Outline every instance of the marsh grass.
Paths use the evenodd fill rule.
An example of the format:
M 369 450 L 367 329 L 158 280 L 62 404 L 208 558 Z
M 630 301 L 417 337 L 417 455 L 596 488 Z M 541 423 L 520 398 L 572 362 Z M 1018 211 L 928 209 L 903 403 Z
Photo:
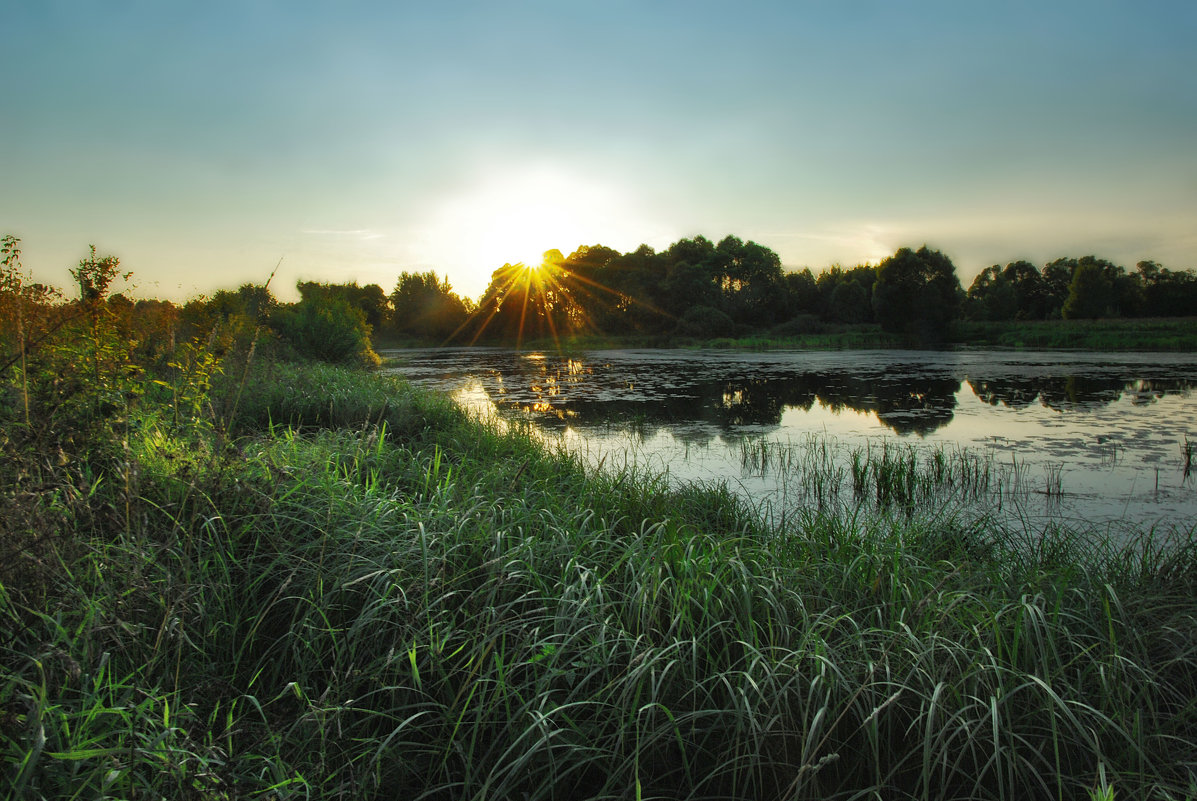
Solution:
M 760 438 L 741 441 L 740 460 L 744 474 L 760 478 L 771 477 L 784 488 L 782 506 L 832 507 L 848 514 L 868 506 L 884 514 L 899 510 L 909 516 L 932 507 L 966 508 L 976 515 L 1018 506 L 1032 495 L 1058 498 L 1062 493 L 1059 468 L 1050 465 L 1045 472 L 1045 485 L 1034 480 L 1025 461 L 1020 461 L 1016 453 L 1001 458 L 995 450 L 945 445 L 921 446 L 884 439 L 867 441 L 864 445 L 848 446 L 828 435 L 810 434 L 797 443 Z
M 592 467 L 516 427 L 500 430 L 391 378 L 335 369 L 263 364 L 238 388 L 215 381 L 207 408 L 219 416 L 223 398 L 242 392 L 235 420 L 180 432 L 172 406 L 145 409 L 128 442 L 133 482 L 99 473 L 85 508 L 115 508 L 80 527 L 78 548 L 60 555 L 51 592 L 33 597 L 0 585 L 0 747 L 16 797 L 373 798 L 1082 798 L 1114 790 L 1125 798 L 1192 798 L 1197 760 L 1197 537 L 1167 542 L 1148 531 L 1132 547 L 1073 528 L 1041 531 L 921 502 L 928 487 L 950 484 L 992 493 L 995 467 L 953 452 L 926 460 L 900 447 L 864 450 L 855 466 L 830 471 L 831 452 L 746 449 L 748 466 L 824 476 L 824 487 L 782 527 L 768 525 L 723 485 L 680 488 L 631 465 Z

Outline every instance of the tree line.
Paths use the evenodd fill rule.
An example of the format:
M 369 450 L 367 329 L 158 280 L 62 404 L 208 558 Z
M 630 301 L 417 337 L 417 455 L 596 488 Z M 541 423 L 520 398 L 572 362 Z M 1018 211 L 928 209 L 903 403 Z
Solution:
M 965 292 L 950 257 L 928 247 L 902 248 L 876 265 L 834 266 L 816 275 L 809 269 L 785 272 L 777 255 L 767 247 L 729 235 L 716 243 L 701 236 L 678 241 L 659 253 L 645 245 L 625 254 L 603 246 L 582 247 L 568 256 L 549 250 L 541 266 L 505 265 L 496 272 L 479 302 L 453 329 L 456 341 L 514 342 L 523 339 L 592 334 L 632 334 L 703 338 L 764 334 L 779 336 L 817 332 L 830 324 L 874 324 L 917 345 L 945 341 L 955 320 L 1032 320 L 1090 318 L 1188 316 L 1197 308 L 1197 274 L 1170 270 L 1150 261 L 1139 262 L 1135 273 L 1095 256 L 1056 259 L 1040 269 L 1025 261 L 984 269 Z
M 489 286 L 476 302 L 462 297 L 436 272 L 401 272 L 389 294 L 378 284 L 298 282 L 299 302 L 281 303 L 266 285 L 249 283 L 177 305 L 163 300 L 131 300 L 119 293 L 106 295 L 105 305 L 144 349 L 172 350 L 175 342 L 205 336 L 217 350 L 272 341 L 306 356 L 332 362 L 377 361 L 371 343 L 514 344 L 551 338 L 636 335 L 658 341 L 762 335 L 780 338 L 820 332 L 841 325 L 874 325 L 912 344 L 935 344 L 950 340 L 952 324 L 961 319 L 987 321 L 1190 316 L 1197 307 L 1197 274 L 1142 260 L 1133 272 L 1095 256 L 1056 259 L 1040 268 L 1026 261 L 988 267 L 964 291 L 952 260 L 938 250 L 902 248 L 876 265 L 834 266 L 821 272 L 784 270 L 774 250 L 730 235 L 716 243 L 698 235 L 683 239 L 658 252 L 645 244 L 626 254 L 602 245 L 580 247 L 569 255 L 549 250 L 540 265 L 506 264 L 493 272 Z M 26 282 L 20 307 L 27 328 L 52 325 L 50 309 L 62 297 L 49 287 Z M 93 250 L 80 266 L 104 264 L 110 281 L 118 265 L 113 257 L 98 257 Z M 108 291 L 88 284 L 95 269 L 80 269 L 80 298 Z M 19 240 L 5 237 L 11 251 Z

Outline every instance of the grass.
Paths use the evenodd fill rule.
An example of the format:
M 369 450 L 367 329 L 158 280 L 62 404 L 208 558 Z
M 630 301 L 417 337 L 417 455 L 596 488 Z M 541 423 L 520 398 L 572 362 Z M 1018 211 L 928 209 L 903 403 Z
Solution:
M 1052 798 L 1121 797 L 1173 799 L 1197 797 L 1197 539 L 1169 544 L 1151 534 L 1122 547 L 1082 531 L 1027 532 L 927 509 L 890 515 L 864 514 L 882 493 L 978 475 L 983 466 L 946 453 L 940 466 L 894 451 L 864 453 L 842 485 L 868 484 L 870 503 L 808 504 L 799 517 L 768 527 L 723 486 L 671 489 L 661 478 L 631 469 L 596 471 L 516 428 L 501 431 L 393 378 L 325 367 L 258 364 L 244 385 L 214 383 L 210 425 L 179 429 L 173 407 L 147 399 L 126 429 L 124 459 L 88 465 L 88 451 L 68 455 L 86 487 L 55 513 L 22 518 L 48 528 L 38 587 L 22 584 L 19 573 L 0 587 L 0 747 L 14 797 L 361 798 Z M 30 505 L 5 471 L 7 510 Z M 775 465 L 787 455 L 761 450 L 744 456 Z
M 851 448 L 826 435 L 811 434 L 796 443 L 751 437 L 740 442 L 740 461 L 743 474 L 759 477 L 771 477 L 781 489 L 780 509 L 766 508 L 759 510 L 767 517 L 776 517 L 791 506 L 829 508 L 845 514 L 859 514 L 862 508 L 883 514 L 900 513 L 908 516 L 950 510 L 974 517 L 1001 514 L 1017 516 L 1025 500 L 1033 495 L 1058 500 L 1063 493 L 1060 462 L 1045 465 L 1040 475 L 1034 475 L 1016 453 L 1002 458 L 993 450 L 944 445 L 922 446 L 881 438 Z
M 972 346 L 1043 350 L 1048 349 L 1073 349 L 1103 351 L 1143 350 L 1148 351 L 1197 351 L 1197 317 L 1182 318 L 1146 318 L 991 322 L 963 321 L 956 324 L 952 341 Z
M 947 342 L 938 347 L 966 347 L 1043 350 L 1133 351 L 1197 351 L 1197 317 L 1181 318 L 1116 318 L 1096 320 L 977 321 L 961 320 L 954 323 Z M 594 336 L 575 336 L 560 340 L 541 340 L 524 343 L 526 349 L 575 351 L 587 349 L 645 347 L 661 347 L 760 350 L 783 349 L 826 350 L 918 348 L 925 346 L 881 329 L 878 324 L 847 324 L 819 323 L 816 330 L 799 333 L 779 331 L 731 337 L 699 339 L 668 335 Z

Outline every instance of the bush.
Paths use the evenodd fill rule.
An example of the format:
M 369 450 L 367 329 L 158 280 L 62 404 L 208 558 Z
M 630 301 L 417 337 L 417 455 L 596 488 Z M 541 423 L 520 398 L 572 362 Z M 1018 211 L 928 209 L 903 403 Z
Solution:
M 769 333 L 770 337 L 783 338 L 825 333 L 828 326 L 822 322 L 817 315 L 807 314 L 800 314 L 770 329 Z
M 361 364 L 367 366 L 377 366 L 381 361 L 370 345 L 371 330 L 362 311 L 341 298 L 324 296 L 308 297 L 294 306 L 280 309 L 272 316 L 271 325 L 281 338 L 289 344 L 299 356 L 335 364 Z
M 680 320 L 675 333 L 682 336 L 705 338 L 732 336 L 735 331 L 735 323 L 728 315 L 723 312 L 708 306 L 697 306 L 689 309 Z

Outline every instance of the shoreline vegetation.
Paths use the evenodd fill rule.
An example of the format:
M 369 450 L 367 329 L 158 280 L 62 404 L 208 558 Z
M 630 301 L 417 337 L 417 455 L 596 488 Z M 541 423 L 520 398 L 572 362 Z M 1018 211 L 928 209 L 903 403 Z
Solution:
M 323 297 L 280 318 L 215 316 L 168 329 L 109 301 L 118 263 L 91 253 L 75 273 L 81 298 L 68 302 L 25 280 L 14 257 L 5 260 L 0 393 L 0 745 L 12 798 L 649 798 L 1178 799 L 1197 797 L 1197 532 L 1145 532 L 1125 545 L 1083 528 L 1036 531 L 920 504 L 886 515 L 816 507 L 780 526 L 767 526 L 723 485 L 676 486 L 633 466 L 593 469 L 521 428 L 473 420 L 447 400 L 362 367 L 376 361 L 360 326 L 344 327 L 346 306 Z
M 986 322 L 962 321 L 955 324 L 949 337 L 933 349 L 982 349 L 1005 350 L 1133 352 L 1197 352 L 1197 317 L 1103 320 L 1067 320 Z M 524 342 L 522 348 L 529 350 L 564 351 L 639 348 L 725 349 L 754 350 L 858 350 L 923 348 L 928 347 L 886 332 L 874 324 L 827 326 L 821 333 L 775 335 L 770 332 L 758 335 L 704 339 L 686 337 L 598 336 L 535 339 Z M 423 340 L 375 340 L 377 350 L 443 345 Z

